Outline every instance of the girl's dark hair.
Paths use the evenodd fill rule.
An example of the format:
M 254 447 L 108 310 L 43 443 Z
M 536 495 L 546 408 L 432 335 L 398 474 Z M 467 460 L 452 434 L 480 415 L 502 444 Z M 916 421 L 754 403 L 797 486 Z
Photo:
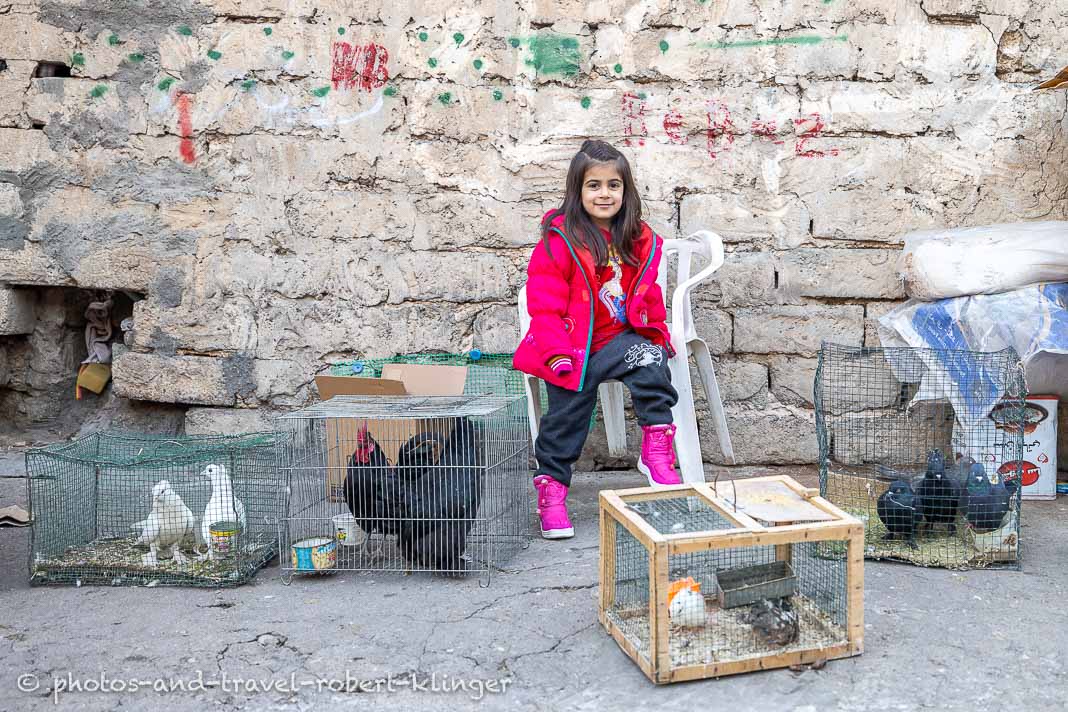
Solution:
M 634 251 L 634 245 L 641 233 L 642 204 L 636 189 L 629 163 L 625 156 L 607 142 L 596 140 L 586 140 L 571 161 L 567 175 L 563 205 L 546 216 L 542 224 L 542 237 L 548 248 L 548 237 L 552 221 L 560 215 L 564 215 L 564 233 L 573 241 L 591 253 L 597 265 L 602 266 L 607 263 L 607 243 L 597 226 L 582 206 L 582 187 L 587 169 L 594 163 L 613 163 L 622 179 L 624 190 L 621 210 L 612 218 L 611 231 L 612 241 L 624 262 L 632 267 L 638 263 Z

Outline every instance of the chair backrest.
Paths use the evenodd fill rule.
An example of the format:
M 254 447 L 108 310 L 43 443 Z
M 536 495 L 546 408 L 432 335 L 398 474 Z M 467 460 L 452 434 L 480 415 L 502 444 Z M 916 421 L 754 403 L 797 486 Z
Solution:
M 677 259 L 675 274 L 675 292 L 669 296 L 667 289 L 667 269 L 661 269 L 658 274 L 657 281 L 663 292 L 670 319 L 675 322 L 674 311 L 681 306 L 684 323 L 691 325 L 686 331 L 692 330 L 692 310 L 690 295 L 690 288 L 711 276 L 725 262 L 721 236 L 709 231 L 698 231 L 685 238 L 679 239 L 665 239 L 663 250 L 665 260 L 674 255 Z M 695 257 L 705 257 L 708 261 L 696 274 L 691 274 L 695 265 Z M 679 287 L 685 287 L 680 292 Z
M 531 318 L 527 309 L 527 287 L 525 283 L 521 288 L 518 295 L 519 324 L 520 328 L 520 339 L 526 334 L 530 324 Z

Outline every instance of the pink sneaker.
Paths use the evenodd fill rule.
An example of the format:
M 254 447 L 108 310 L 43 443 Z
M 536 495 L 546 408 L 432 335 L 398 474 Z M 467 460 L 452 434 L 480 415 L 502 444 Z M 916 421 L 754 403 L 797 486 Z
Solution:
M 681 480 L 674 466 L 675 460 L 675 454 L 673 448 L 673 440 L 676 427 L 672 424 L 664 425 L 642 426 L 643 436 L 640 455 L 637 468 L 648 477 L 652 486 L 680 484 Z
M 538 512 L 541 522 L 542 536 L 547 539 L 555 539 L 570 538 L 574 536 L 573 528 L 568 516 L 565 502 L 569 488 L 548 475 L 539 475 L 534 478 L 534 484 L 538 493 Z

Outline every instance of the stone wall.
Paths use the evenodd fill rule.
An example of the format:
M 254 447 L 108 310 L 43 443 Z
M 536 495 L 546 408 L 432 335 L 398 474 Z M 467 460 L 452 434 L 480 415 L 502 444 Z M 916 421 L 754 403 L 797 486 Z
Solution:
M 315 397 L 311 374 L 332 359 L 419 351 L 512 350 L 517 339 L 513 305 L 541 213 L 559 202 L 568 160 L 585 136 L 605 137 L 631 156 L 650 222 L 670 238 L 703 227 L 721 232 L 729 250 L 726 267 L 694 300 L 701 330 L 717 354 L 736 450 L 743 462 L 813 462 L 816 454 L 810 385 L 820 339 L 872 344 L 871 321 L 904 297 L 893 269 L 902 234 L 910 229 L 1068 216 L 1068 108 L 1065 93 L 1030 93 L 1033 83 L 1066 63 L 1068 5 L 1020 0 L 572 0 L 488 1 L 190 0 L 8 0 L 0 15 L 0 283 L 124 290 L 142 296 L 115 366 L 114 394 L 121 399 L 185 404 L 191 431 L 259 422 L 260 416 L 228 410 L 293 408 Z M 27 336 L 2 336 L 0 374 L 25 349 Z

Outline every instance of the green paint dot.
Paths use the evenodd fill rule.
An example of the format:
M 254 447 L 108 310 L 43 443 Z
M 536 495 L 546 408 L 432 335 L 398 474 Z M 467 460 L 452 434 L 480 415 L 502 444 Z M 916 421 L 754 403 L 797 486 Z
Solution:
M 184 36 L 190 36 L 193 34 L 191 29 L 187 26 L 180 26 L 176 29 L 178 33 Z
M 96 85 L 92 90 L 89 95 L 93 98 L 100 98 L 104 96 L 108 90 L 107 86 L 101 85 Z
M 483 61 L 480 59 L 475 59 L 473 63 L 474 68 L 477 70 L 481 70 L 483 66 Z
M 347 30 L 343 27 L 338 27 L 337 31 L 339 35 L 344 35 L 346 31 Z
M 222 53 L 216 50 L 209 50 L 206 55 L 213 60 L 217 60 L 221 58 Z
M 175 79 L 171 77 L 167 77 L 162 80 L 158 83 L 157 88 L 161 91 L 168 91 L 170 87 L 175 83 Z
M 453 34 L 453 38 L 457 45 L 461 44 L 464 40 L 464 36 L 461 32 L 457 32 Z
M 514 48 L 518 48 L 520 44 L 520 40 L 517 38 L 510 38 L 509 41 L 510 46 Z
M 429 67 L 434 68 L 437 66 L 437 60 L 434 58 L 429 58 L 428 63 Z
M 589 96 L 585 96 L 581 99 L 580 103 L 583 109 L 588 109 L 591 105 L 591 99 Z
M 500 90 L 494 90 L 493 95 L 494 101 L 498 101 L 502 100 L 503 96 L 503 92 Z
M 384 91 L 384 95 L 389 97 L 393 97 L 397 95 L 397 89 L 392 86 L 387 86 Z
M 287 50 L 282 52 L 282 58 L 287 61 L 291 59 L 295 56 L 295 53 Z
M 315 96 L 321 98 L 326 96 L 330 90 L 330 86 L 324 86 L 314 89 L 311 93 Z
M 621 64 L 618 63 L 613 66 L 613 71 L 617 73 L 621 73 L 623 70 L 623 68 Z
M 273 28 L 269 27 L 263 27 L 263 32 L 266 36 L 270 36 L 273 32 Z
M 429 35 L 425 32 L 420 32 L 418 35 L 418 39 L 423 42 L 427 41 Z
M 438 100 L 443 106 L 447 106 L 451 104 L 452 100 L 451 92 L 446 92 L 438 95 Z
M 245 91 L 249 91 L 255 86 L 256 82 L 253 80 L 246 80 L 241 84 L 241 88 Z
M 144 54 L 140 53 L 133 53 L 128 55 L 128 59 L 132 62 L 137 63 L 142 62 L 145 58 Z
M 663 54 L 667 52 L 669 48 L 669 43 L 665 40 L 660 40 L 659 45 L 660 50 Z
M 117 34 L 112 33 L 108 38 L 108 44 L 112 46 L 116 46 L 116 45 L 120 44 L 120 39 Z
M 640 92 L 639 94 L 638 92 L 638 97 L 640 100 L 644 100 L 647 98 L 647 94 L 644 92 Z
M 72 56 L 71 61 L 72 66 L 84 66 L 85 61 L 84 55 L 80 52 L 75 52 Z

